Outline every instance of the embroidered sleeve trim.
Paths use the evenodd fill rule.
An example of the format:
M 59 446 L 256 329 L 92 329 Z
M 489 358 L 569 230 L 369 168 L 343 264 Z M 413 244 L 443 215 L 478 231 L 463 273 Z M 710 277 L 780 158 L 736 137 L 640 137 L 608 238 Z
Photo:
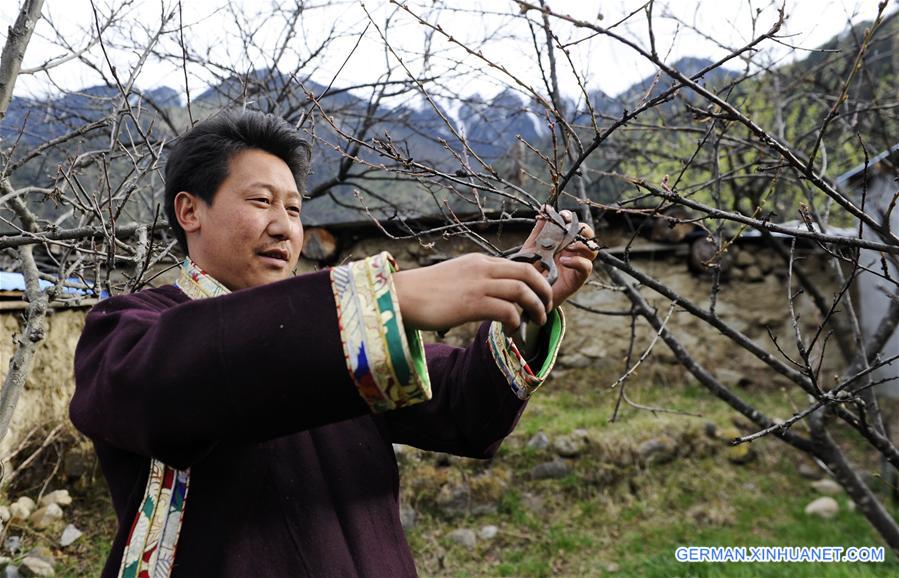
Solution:
M 406 330 L 403 325 L 392 275 L 398 268 L 390 253 L 383 252 L 378 255 L 331 269 L 331 282 L 337 307 L 340 336 L 349 372 L 360 394 L 372 410 L 377 413 L 416 404 L 431 398 L 431 389 L 421 337 L 417 330 Z
M 515 394 L 519 399 L 526 400 L 542 385 L 555 363 L 561 342 L 565 332 L 565 323 L 564 316 L 559 308 L 550 313 L 547 323 L 549 343 L 542 367 L 535 373 L 521 354 L 511 338 L 505 335 L 502 324 L 498 322 L 493 322 L 488 333 L 488 345 L 494 360 Z

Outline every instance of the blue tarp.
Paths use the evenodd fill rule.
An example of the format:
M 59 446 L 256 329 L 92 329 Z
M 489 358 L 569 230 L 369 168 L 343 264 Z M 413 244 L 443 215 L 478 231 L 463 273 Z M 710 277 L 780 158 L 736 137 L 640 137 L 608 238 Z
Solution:
M 0 291 L 25 291 L 25 282 L 24 277 L 21 273 L 0 271 Z M 64 286 L 62 287 L 64 293 L 79 295 L 91 295 L 92 291 L 87 288 L 80 288 Z M 40 289 L 46 289 L 54 284 L 49 281 L 43 280 L 39 280 Z M 77 278 L 70 278 L 68 281 L 70 285 L 82 285 L 83 281 Z M 105 292 L 101 294 L 101 298 L 105 297 Z

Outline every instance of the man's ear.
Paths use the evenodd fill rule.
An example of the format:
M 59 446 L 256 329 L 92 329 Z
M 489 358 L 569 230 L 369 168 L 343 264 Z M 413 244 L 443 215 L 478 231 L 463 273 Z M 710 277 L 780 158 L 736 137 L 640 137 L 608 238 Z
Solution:
M 202 199 L 188 192 L 182 191 L 177 193 L 174 199 L 174 208 L 176 217 L 181 228 L 187 233 L 192 233 L 200 230 L 200 219 L 199 212 L 201 207 Z

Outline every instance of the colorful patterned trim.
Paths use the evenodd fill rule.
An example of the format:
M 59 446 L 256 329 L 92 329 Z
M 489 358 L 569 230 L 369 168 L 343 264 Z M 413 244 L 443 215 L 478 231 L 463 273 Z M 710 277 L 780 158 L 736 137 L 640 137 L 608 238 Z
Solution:
M 151 463 L 148 481 L 141 507 L 136 516 L 126 543 L 118 576 L 122 578 L 167 578 L 171 575 L 178 538 L 180 533 L 189 484 L 189 470 L 179 471 L 155 459 Z
M 186 257 L 182 264 L 179 278 L 174 284 L 187 295 L 193 299 L 201 299 L 211 297 L 215 297 L 228 294 L 230 290 L 201 269 L 190 257 Z
M 561 342 L 565 332 L 565 323 L 564 316 L 559 308 L 550 313 L 547 325 L 549 342 L 546 356 L 539 371 L 535 374 L 519 351 L 511 338 L 506 336 L 501 323 L 493 322 L 488 333 L 488 345 L 498 367 L 505 377 L 516 396 L 523 400 L 528 399 L 532 393 L 542 385 L 555 363 Z
M 397 269 L 396 263 L 388 252 L 383 253 L 331 269 L 331 281 L 337 307 L 340 335 L 349 372 L 360 394 L 372 410 L 377 413 L 415 404 L 431 399 L 431 389 L 422 342 L 418 331 L 404 329 L 392 276 Z
M 126 542 L 118 576 L 122 578 L 168 578 L 172 571 L 188 493 L 190 470 L 177 470 L 158 460 L 152 459 L 144 496 Z M 179 278 L 175 283 L 184 293 L 193 299 L 200 299 L 228 294 L 229 290 L 205 272 L 188 257 L 183 261 Z

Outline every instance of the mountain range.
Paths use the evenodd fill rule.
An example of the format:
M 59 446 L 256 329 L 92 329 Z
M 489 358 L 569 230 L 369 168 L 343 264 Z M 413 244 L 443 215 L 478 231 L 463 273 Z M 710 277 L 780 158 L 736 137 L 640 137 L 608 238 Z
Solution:
M 417 214 L 437 214 L 444 199 L 457 208 L 471 208 L 471 200 L 459 199 L 413 169 L 406 170 L 401 181 L 388 182 L 352 178 L 366 168 L 358 163 L 346 171 L 344 152 L 353 147 L 339 132 L 356 134 L 364 127 L 364 140 L 375 147 L 394 148 L 404 156 L 449 171 L 459 170 L 460 162 L 478 170 L 477 162 L 460 145 L 445 119 L 466 139 L 473 153 L 509 177 L 523 169 L 541 170 L 534 154 L 522 155 L 520 139 L 545 152 L 549 149 L 548 118 L 537 116 L 535 103 L 509 88 L 489 98 L 476 94 L 460 100 L 451 113 L 416 96 L 414 86 L 406 86 L 412 96 L 402 103 L 395 97 L 374 107 L 360 90 L 329 88 L 307 79 L 301 83 L 277 71 L 264 69 L 224 79 L 191 100 L 191 115 L 198 119 L 232 102 L 250 102 L 254 108 L 274 111 L 294 122 L 309 108 L 309 95 L 314 95 L 322 105 L 305 118 L 303 128 L 315 132 L 313 169 L 307 189 L 319 198 L 306 203 L 305 219 L 313 224 L 359 220 L 361 216 L 353 190 L 364 189 L 371 207 L 397 204 Z M 14 140 L 18 151 L 25 151 L 105 117 L 121 103 L 121 93 L 116 86 L 96 86 L 46 99 L 14 97 L 0 128 L 0 137 L 6 147 Z M 736 99 L 762 98 L 755 108 L 766 106 L 762 95 L 776 74 L 788 87 L 813 87 L 825 94 L 834 94 L 854 52 L 860 27 L 830 40 L 823 51 L 813 52 L 804 60 L 742 80 L 735 90 Z M 177 90 L 164 86 L 129 94 L 130 106 L 152 112 L 141 116 L 142 128 L 149 129 L 152 123 L 157 138 L 169 138 L 189 124 L 186 103 Z M 879 86 L 886 84 L 888 97 L 895 101 L 897 70 L 895 13 L 883 24 L 887 29 L 869 49 L 870 66 L 864 71 L 875 81 L 863 96 L 876 99 Z M 613 97 L 597 90 L 586 94 L 601 125 L 670 86 L 668 79 L 650 76 Z M 43 162 L 32 161 L 12 177 L 17 185 L 43 184 L 56 173 L 53 162 L 110 137 L 102 128 L 94 136 L 67 142 L 63 150 L 48 151 Z M 589 138 L 591 121 L 583 101 L 563 103 L 569 121 Z M 719 66 L 700 80 L 711 89 L 725 87 L 740 77 L 737 72 Z M 665 120 L 689 113 L 689 94 L 662 104 L 654 114 Z M 798 131 L 820 119 L 820 112 L 806 106 L 795 112 L 796 118 L 790 120 Z M 712 63 L 701 58 L 683 58 L 672 65 L 690 76 Z M 601 171 L 635 159 L 619 159 L 611 152 L 590 160 Z M 362 147 L 356 156 L 375 166 L 386 161 L 376 151 Z M 890 137 L 886 132 L 896 126 L 895 113 L 890 112 L 892 120 L 878 125 L 885 143 Z M 604 194 L 594 186 L 587 189 L 591 197 Z M 396 212 L 388 206 L 381 216 Z

